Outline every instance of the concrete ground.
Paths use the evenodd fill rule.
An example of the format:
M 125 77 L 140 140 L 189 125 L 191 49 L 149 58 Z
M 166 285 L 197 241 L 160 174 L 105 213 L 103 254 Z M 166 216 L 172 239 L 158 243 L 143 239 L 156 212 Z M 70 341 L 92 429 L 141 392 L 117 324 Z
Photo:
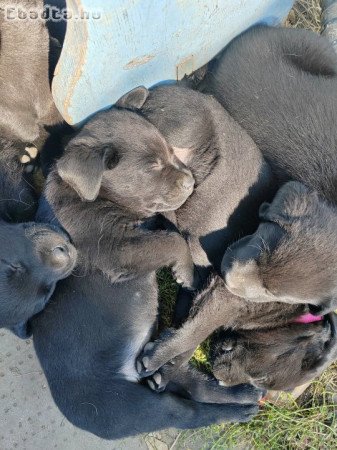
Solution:
M 22 341 L 6 330 L 0 330 L 0 450 L 50 450 L 54 449 L 69 450 L 169 450 L 177 437 L 178 432 L 174 430 L 111 442 L 103 440 L 76 428 L 68 422 L 55 405 L 52 398 L 45 378 L 34 351 L 33 345 L 31 340 Z

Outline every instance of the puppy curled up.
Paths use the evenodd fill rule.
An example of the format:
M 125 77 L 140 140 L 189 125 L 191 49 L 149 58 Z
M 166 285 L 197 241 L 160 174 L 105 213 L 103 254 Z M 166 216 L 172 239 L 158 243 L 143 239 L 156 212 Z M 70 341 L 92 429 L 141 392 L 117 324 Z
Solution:
M 252 137 L 275 174 L 280 185 L 290 180 L 303 183 L 292 185 L 278 197 L 273 206 L 261 210 L 262 224 L 255 234 L 243 240 L 226 256 L 222 270 L 228 287 L 234 294 L 256 301 L 279 301 L 291 303 L 312 303 L 320 314 L 331 311 L 337 308 L 337 212 L 336 208 L 337 196 L 337 135 L 335 126 L 337 119 L 337 61 L 335 52 L 327 39 L 307 30 L 301 30 L 258 26 L 252 28 L 233 40 L 213 63 L 202 85 L 202 90 L 215 96 L 218 100 Z M 273 241 L 274 233 L 284 236 Z M 267 251 L 268 247 L 274 247 L 275 251 Z M 251 253 L 252 245 L 257 251 Z
M 140 382 L 136 367 L 136 358 L 146 343 L 156 335 L 158 307 L 158 292 L 154 270 L 160 265 L 169 264 L 175 258 L 185 256 L 187 245 L 177 232 L 178 240 L 170 240 L 171 245 L 179 243 L 179 248 L 168 248 L 165 239 L 174 233 L 147 231 L 145 219 L 159 209 L 169 210 L 180 205 L 189 194 L 193 180 L 188 170 L 173 158 L 170 149 L 153 125 L 131 111 L 115 108 L 96 116 L 69 143 L 65 154 L 49 177 L 45 195 L 39 211 L 39 220 L 62 223 L 78 246 L 79 256 L 77 268 L 73 275 L 59 283 L 47 310 L 31 321 L 35 348 L 56 403 L 65 416 L 75 425 L 106 439 L 114 439 L 170 427 L 191 428 L 227 421 L 248 421 L 257 411 L 257 404 L 262 392 L 250 385 L 222 387 L 215 378 L 204 374 L 187 364 L 182 364 L 171 380 L 164 395 L 159 396 Z M 134 107 L 136 98 L 144 100 L 144 89 L 123 98 L 123 103 Z M 193 276 L 193 264 L 187 268 L 182 274 Z M 181 186 L 186 180 L 190 186 Z M 128 251 L 126 256 L 120 250 Z M 149 243 L 157 248 L 150 248 Z
M 151 227 L 151 218 L 160 212 L 171 211 L 181 206 L 192 193 L 194 186 L 194 179 L 189 169 L 175 157 L 172 148 L 152 124 L 131 110 L 141 108 L 149 93 L 144 89 L 129 96 L 127 102 L 123 100 L 125 107 L 129 106 L 129 110 L 116 107 L 108 111 L 100 113 L 82 128 L 66 147 L 64 156 L 57 162 L 55 171 L 48 178 L 45 195 L 60 223 L 70 235 L 80 255 L 85 255 L 84 260 L 101 269 L 114 281 L 150 273 L 164 266 L 171 266 L 178 282 L 189 288 L 195 288 L 198 279 L 188 246 L 182 236 L 175 232 L 160 230 L 149 231 Z
M 195 191 L 182 207 L 175 213 L 177 226 L 187 237 L 195 263 L 205 260 L 208 268 L 211 260 L 220 273 L 221 257 L 230 244 L 222 265 L 226 264 L 226 258 L 238 253 L 242 241 L 234 242 L 235 238 L 256 231 L 255 236 L 261 235 L 261 239 L 247 246 L 247 258 L 263 250 L 268 255 L 279 254 L 291 267 L 291 262 L 296 260 L 299 246 L 303 245 L 303 237 L 308 232 L 306 224 L 306 210 L 316 198 L 315 194 L 309 193 L 302 184 L 290 182 L 280 189 L 271 204 L 264 203 L 277 187 L 277 182 L 255 145 L 247 135 L 211 97 L 180 87 L 164 87 L 153 89 L 141 112 L 157 126 L 174 148 L 183 149 L 188 158 L 186 163 L 197 179 Z M 333 316 L 327 315 L 316 323 L 304 325 L 297 324 L 296 319 L 309 314 L 315 303 L 310 307 L 305 304 L 305 295 L 301 304 L 266 303 L 258 305 L 231 295 L 221 278 L 217 278 L 198 296 L 188 317 L 181 328 L 166 330 L 156 342 L 146 347 L 138 363 L 140 374 L 147 376 L 154 373 L 150 384 L 157 390 L 163 390 L 166 383 L 179 366 L 179 362 L 189 358 L 198 344 L 219 328 L 223 330 L 244 330 L 240 335 L 240 345 L 222 356 L 220 339 L 229 340 L 225 331 L 213 340 L 212 349 L 215 373 L 224 383 L 235 383 L 235 376 L 224 376 L 231 361 L 237 361 L 238 372 L 242 367 L 242 374 L 236 379 L 254 383 L 264 388 L 289 389 L 310 379 L 320 372 L 336 358 L 335 320 Z M 264 365 L 244 368 L 245 361 L 251 362 L 258 353 L 258 345 L 249 348 L 249 336 L 256 340 L 264 332 L 270 340 L 279 339 L 279 346 L 265 346 Z M 294 226 L 281 226 L 282 218 L 297 216 Z M 278 279 L 281 264 L 278 270 L 271 266 L 269 279 Z M 312 228 L 312 239 L 319 239 L 323 234 Z M 271 227 L 267 220 L 272 217 L 281 225 Z M 297 367 L 293 377 L 286 376 L 294 365 L 295 360 Z M 292 287 L 295 293 L 301 287 L 293 283 Z M 284 369 L 274 363 L 279 359 Z M 207 199 L 217 199 L 212 205 Z M 248 235 L 243 241 L 253 239 Z M 292 247 L 286 244 L 293 241 Z M 269 234 L 264 230 L 268 226 Z

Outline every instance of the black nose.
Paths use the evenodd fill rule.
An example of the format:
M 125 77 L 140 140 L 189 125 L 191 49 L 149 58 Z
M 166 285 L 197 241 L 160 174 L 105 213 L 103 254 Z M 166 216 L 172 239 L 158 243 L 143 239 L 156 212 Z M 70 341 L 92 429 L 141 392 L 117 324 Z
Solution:
M 52 266 L 58 268 L 56 269 L 61 269 L 65 268 L 69 265 L 70 261 L 70 251 L 68 246 L 64 244 L 62 245 L 58 245 L 51 250 L 50 262 Z

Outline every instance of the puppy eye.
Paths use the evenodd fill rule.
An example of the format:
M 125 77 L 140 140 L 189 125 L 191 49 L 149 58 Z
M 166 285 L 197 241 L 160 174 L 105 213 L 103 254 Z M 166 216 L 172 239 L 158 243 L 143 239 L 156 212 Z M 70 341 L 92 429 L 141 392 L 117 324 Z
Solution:
M 105 162 L 107 170 L 111 170 L 117 166 L 120 160 L 120 156 L 118 152 L 117 151 L 113 151 L 112 152 L 110 148 L 108 153 L 107 151 L 106 161 Z

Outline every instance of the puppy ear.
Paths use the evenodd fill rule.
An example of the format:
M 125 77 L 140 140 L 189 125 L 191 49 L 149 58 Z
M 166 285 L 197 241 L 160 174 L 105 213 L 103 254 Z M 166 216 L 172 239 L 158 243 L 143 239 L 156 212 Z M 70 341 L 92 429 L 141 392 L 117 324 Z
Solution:
M 289 182 L 280 188 L 271 204 L 267 203 L 264 203 L 260 206 L 259 213 L 260 220 L 274 222 L 282 226 L 290 223 L 294 221 L 294 219 L 299 218 L 304 214 L 305 214 L 307 202 L 305 200 L 309 192 L 308 188 L 299 182 Z
M 56 165 L 59 176 L 76 191 L 83 200 L 89 201 L 93 201 L 97 198 L 101 186 L 103 173 L 105 169 L 105 149 L 100 150 L 92 149 L 78 144 L 75 146 L 69 146 L 66 150 L 65 155 L 58 161 Z
M 142 108 L 142 107 L 146 101 L 149 95 L 149 91 L 144 86 L 140 86 L 132 90 L 123 96 L 117 101 L 116 106 L 133 110 L 138 110 Z
M 30 324 L 27 322 L 23 322 L 11 327 L 11 331 L 18 337 L 21 339 L 28 339 L 32 336 L 32 332 Z

